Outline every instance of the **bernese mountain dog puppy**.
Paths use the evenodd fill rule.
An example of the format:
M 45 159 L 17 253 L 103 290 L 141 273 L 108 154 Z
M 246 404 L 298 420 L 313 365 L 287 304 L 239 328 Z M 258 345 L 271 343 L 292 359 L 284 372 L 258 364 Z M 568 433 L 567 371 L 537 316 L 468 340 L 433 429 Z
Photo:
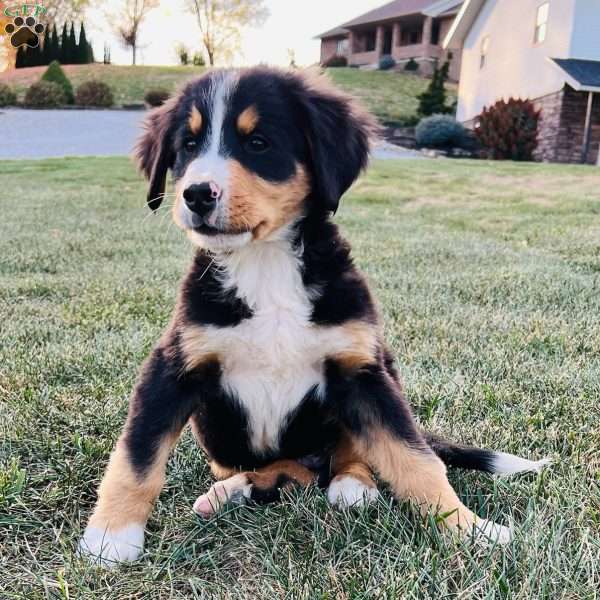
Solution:
M 367 164 L 371 139 L 377 128 L 374 119 L 346 95 L 331 87 L 324 79 L 299 72 L 262 67 L 243 70 L 215 70 L 188 84 L 178 95 L 149 114 L 135 155 L 149 182 L 148 204 L 157 210 L 164 196 L 168 171 L 175 182 L 174 220 L 198 249 L 192 265 L 183 282 L 171 323 L 146 361 L 132 396 L 127 420 L 99 487 L 97 503 L 80 544 L 81 551 L 104 564 L 135 560 L 142 551 L 146 521 L 164 482 L 167 457 L 188 422 L 218 482 L 196 500 L 193 510 L 206 518 L 230 501 L 273 501 L 281 488 L 294 483 L 306 486 L 316 481 L 327 487 L 328 501 L 337 506 L 358 506 L 377 497 L 375 474 L 390 487 L 397 499 L 412 499 L 424 514 L 434 512 L 444 526 L 501 543 L 510 539 L 510 529 L 475 516 L 459 499 L 446 477 L 446 465 L 500 473 L 536 470 L 546 463 L 449 443 L 420 430 L 405 399 L 394 361 L 383 340 L 378 313 L 366 282 L 353 263 L 348 245 L 331 219 L 341 198 Z

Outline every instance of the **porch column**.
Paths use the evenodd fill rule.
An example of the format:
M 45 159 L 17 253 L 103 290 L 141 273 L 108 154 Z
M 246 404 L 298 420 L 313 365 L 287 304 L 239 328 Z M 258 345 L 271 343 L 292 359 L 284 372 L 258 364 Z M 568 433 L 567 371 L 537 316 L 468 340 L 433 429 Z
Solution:
M 585 119 L 584 132 L 582 155 L 581 163 L 586 164 L 588 160 L 588 158 L 591 140 L 592 126 L 592 112 L 594 96 L 594 93 L 590 91 L 588 94 L 587 106 Z
M 348 44 L 349 48 L 348 57 L 349 63 L 352 56 L 356 51 L 355 44 L 356 41 L 354 32 L 350 30 L 348 37 Z
M 433 17 L 427 16 L 424 22 L 422 36 L 422 44 L 425 46 L 429 45 L 431 42 L 432 31 Z
M 384 27 L 378 24 L 376 32 L 376 44 L 375 51 L 378 58 L 383 54 L 384 38 Z
M 401 35 L 401 23 L 398 21 L 393 24 L 392 43 L 392 55 L 393 53 L 395 48 L 396 48 L 400 45 Z

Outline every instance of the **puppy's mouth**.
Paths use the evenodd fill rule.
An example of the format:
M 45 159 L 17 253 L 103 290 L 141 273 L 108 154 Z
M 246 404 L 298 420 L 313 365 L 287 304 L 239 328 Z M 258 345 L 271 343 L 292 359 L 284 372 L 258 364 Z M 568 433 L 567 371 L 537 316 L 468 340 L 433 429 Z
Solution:
M 247 229 L 226 229 L 210 225 L 205 223 L 199 225 L 192 228 L 192 231 L 207 236 L 230 235 L 232 236 L 247 233 L 251 230 Z

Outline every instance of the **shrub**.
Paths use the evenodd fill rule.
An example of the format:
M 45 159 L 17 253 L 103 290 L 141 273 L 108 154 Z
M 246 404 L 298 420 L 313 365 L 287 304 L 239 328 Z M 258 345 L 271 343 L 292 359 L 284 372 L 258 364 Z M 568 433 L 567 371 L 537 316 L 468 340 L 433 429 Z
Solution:
M 483 155 L 489 159 L 533 160 L 533 153 L 537 146 L 538 123 L 540 114 L 531 101 L 511 98 L 507 101 L 501 100 L 492 106 L 484 108 L 476 123 L 475 134 L 483 148 Z
M 17 101 L 17 97 L 15 92 L 6 84 L 0 83 L 0 107 L 15 105 Z
M 204 57 L 201 52 L 196 52 L 193 56 L 193 57 L 192 61 L 194 66 L 205 66 L 205 61 Z
M 59 84 L 49 81 L 40 81 L 31 85 L 26 92 L 24 102 L 26 106 L 38 108 L 50 108 L 60 106 L 65 104 L 67 100 L 64 90 Z
M 419 65 L 414 58 L 410 58 L 407 62 L 404 67 L 405 71 L 410 71 L 415 72 L 419 70 Z
M 449 63 L 447 60 L 439 70 L 436 66 L 431 80 L 426 91 L 418 96 L 419 102 L 418 114 L 423 117 L 438 114 L 448 113 L 452 110 L 446 104 L 446 93 L 445 84 L 448 77 Z
M 110 87 L 104 82 L 96 80 L 90 80 L 83 83 L 78 87 L 75 100 L 77 105 L 83 106 L 104 107 L 111 107 L 114 103 L 114 98 Z
M 167 90 L 163 89 L 152 89 L 147 91 L 144 97 L 146 104 L 152 107 L 157 107 L 162 105 L 169 98 L 170 94 Z
M 58 61 L 54 60 L 50 64 L 42 77 L 42 81 L 51 82 L 58 84 L 63 89 L 67 103 L 72 104 L 74 100 L 73 92 L 73 88 L 71 83 L 65 74 Z
M 468 132 L 464 126 L 453 118 L 447 115 L 432 115 L 421 120 L 417 126 L 415 132 L 417 144 L 421 146 L 440 149 L 463 148 L 471 145 Z
M 343 56 L 339 55 L 334 55 L 322 63 L 322 66 L 327 68 L 346 67 L 348 64 L 347 58 Z
M 383 71 L 392 69 L 396 65 L 396 61 L 394 59 L 391 55 L 382 55 L 379 60 L 378 68 Z

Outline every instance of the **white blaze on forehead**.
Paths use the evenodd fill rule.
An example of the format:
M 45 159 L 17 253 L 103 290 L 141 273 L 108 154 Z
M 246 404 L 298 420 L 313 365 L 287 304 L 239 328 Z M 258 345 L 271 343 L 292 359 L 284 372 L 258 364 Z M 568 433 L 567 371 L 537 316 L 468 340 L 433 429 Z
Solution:
M 214 77 L 208 92 L 208 103 L 210 107 L 206 116 L 209 134 L 206 139 L 198 157 L 191 161 L 184 173 L 179 185 L 181 191 L 194 184 L 212 181 L 222 190 L 222 197 L 214 216 L 214 223 L 221 226 L 226 225 L 226 212 L 227 208 L 229 171 L 226 152 L 223 145 L 223 128 L 228 107 L 232 95 L 238 83 L 239 75 L 234 72 L 226 72 Z M 182 220 L 185 224 L 188 211 L 185 203 L 181 203 Z

